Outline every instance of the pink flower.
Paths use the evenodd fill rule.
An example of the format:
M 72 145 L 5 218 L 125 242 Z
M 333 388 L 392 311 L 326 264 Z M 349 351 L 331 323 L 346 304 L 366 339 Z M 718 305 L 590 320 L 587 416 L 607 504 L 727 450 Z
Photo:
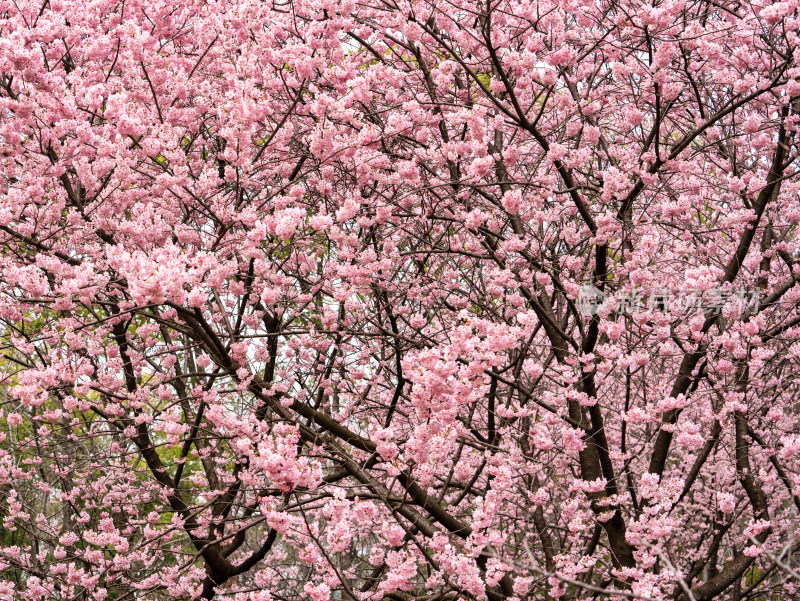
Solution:
M 331 593 L 330 587 L 326 584 L 322 583 L 315 585 L 309 582 L 305 584 L 303 589 L 306 594 L 313 601 L 329 601 L 331 597 L 330 593 Z
M 515 214 L 519 212 L 521 206 L 522 200 L 521 192 L 517 190 L 505 193 L 502 199 L 502 203 L 505 210 L 511 214 Z

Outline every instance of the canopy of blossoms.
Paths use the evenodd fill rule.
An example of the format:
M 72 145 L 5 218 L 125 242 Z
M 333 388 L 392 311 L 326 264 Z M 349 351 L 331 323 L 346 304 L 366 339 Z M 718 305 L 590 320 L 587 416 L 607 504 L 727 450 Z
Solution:
M 800 238 L 800 88 L 798 0 L 148 0 L 0 0 L 0 601 L 303 601 L 744 600 L 797 598 L 800 539 Z

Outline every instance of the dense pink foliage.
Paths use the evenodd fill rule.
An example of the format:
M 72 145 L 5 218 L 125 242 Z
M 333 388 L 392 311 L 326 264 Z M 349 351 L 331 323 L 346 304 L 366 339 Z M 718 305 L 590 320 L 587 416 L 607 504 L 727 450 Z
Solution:
M 796 599 L 800 514 L 800 262 L 798 0 L 494 0 L 274 0 L 0 0 L 0 600 L 397 600 L 637 598 L 687 600 Z M 587 284 L 617 297 L 665 298 L 663 304 L 608 303 L 590 316 L 577 297 Z M 757 294 L 757 306 L 736 296 Z

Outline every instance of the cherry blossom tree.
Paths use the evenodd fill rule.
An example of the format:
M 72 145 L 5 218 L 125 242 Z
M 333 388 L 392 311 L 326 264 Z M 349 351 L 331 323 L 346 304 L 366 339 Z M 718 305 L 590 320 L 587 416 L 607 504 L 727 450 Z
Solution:
M 797 598 L 800 518 L 800 160 L 799 0 L 363 0 L 0 0 L 0 600 L 417 600 L 422 601 L 558 599 L 785 600 Z

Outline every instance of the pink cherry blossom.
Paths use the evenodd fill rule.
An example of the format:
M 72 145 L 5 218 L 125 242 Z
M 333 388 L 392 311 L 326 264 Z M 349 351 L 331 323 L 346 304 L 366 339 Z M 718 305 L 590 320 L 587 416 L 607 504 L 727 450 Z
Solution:
M 0 1 L 0 601 L 151 599 L 311 600 L 464 599 L 503 601 L 642 597 L 686 601 L 797 598 L 799 503 L 800 239 L 800 74 L 798 1 L 476 0 L 375 2 L 321 0 L 201 2 L 197 0 Z

